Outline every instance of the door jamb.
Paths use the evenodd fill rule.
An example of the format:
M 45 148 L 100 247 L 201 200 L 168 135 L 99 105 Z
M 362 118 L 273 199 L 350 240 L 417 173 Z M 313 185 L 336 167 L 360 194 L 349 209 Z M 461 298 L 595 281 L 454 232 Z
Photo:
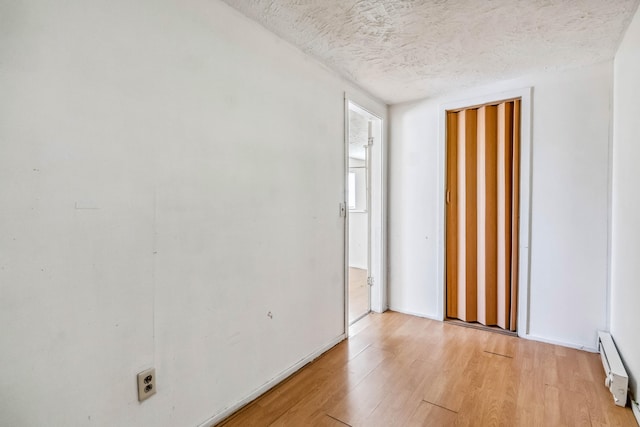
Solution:
M 379 175 L 371 179 L 371 186 L 375 178 L 380 188 L 378 202 L 380 206 L 379 229 L 379 277 L 374 275 L 375 282 L 370 291 L 370 311 L 381 313 L 387 310 L 388 306 L 387 297 L 387 253 L 386 249 L 387 239 L 387 170 L 386 111 L 380 111 L 373 105 L 362 98 L 349 93 L 344 93 L 344 148 L 343 159 L 344 163 L 343 178 L 344 186 L 343 201 L 346 211 L 344 233 L 344 317 L 345 333 L 348 338 L 349 324 L 348 276 L 349 236 L 349 214 L 347 206 L 348 196 L 348 178 L 349 166 L 348 162 L 349 144 L 349 103 L 353 104 L 368 114 L 380 120 L 381 127 L 380 132 L 380 141 L 376 141 L 373 148 L 369 148 L 370 152 L 376 150 L 379 160 Z M 370 231 L 369 245 L 370 249 L 373 244 L 373 235 L 371 231 L 374 221 L 370 221 L 369 227 Z M 368 209 L 371 209 L 373 197 L 370 197 Z M 369 167 L 371 173 L 374 167 Z M 368 275 L 372 275 L 371 270 Z

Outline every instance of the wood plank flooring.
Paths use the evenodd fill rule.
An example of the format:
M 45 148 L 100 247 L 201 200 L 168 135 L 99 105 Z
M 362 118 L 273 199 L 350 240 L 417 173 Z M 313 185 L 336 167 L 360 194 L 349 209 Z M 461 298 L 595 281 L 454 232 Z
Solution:
M 372 314 L 352 326 L 350 339 L 341 343 L 293 376 L 222 423 L 225 427 L 238 426 L 575 426 L 637 426 L 630 408 L 621 408 L 614 405 L 610 394 L 604 386 L 604 375 L 598 355 L 586 352 L 391 312 Z

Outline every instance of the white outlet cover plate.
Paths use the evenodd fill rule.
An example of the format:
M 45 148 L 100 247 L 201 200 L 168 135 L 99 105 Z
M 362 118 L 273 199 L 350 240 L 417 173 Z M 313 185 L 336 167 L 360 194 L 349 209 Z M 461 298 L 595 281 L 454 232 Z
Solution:
M 147 399 L 156 393 L 157 389 L 156 386 L 156 377 L 155 368 L 151 368 L 137 374 L 138 396 L 138 400 L 141 402 Z

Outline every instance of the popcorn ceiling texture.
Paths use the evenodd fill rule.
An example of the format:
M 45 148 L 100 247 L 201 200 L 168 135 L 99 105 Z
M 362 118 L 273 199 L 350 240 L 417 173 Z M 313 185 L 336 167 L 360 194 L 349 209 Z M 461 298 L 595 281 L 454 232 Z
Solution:
M 498 80 L 512 78 L 537 71 L 561 69 L 590 64 L 612 59 L 622 36 L 640 0 L 314 0 L 313 0 L 223 0 L 230 5 L 386 102 L 391 104 L 428 97 Z
M 356 159 L 365 160 L 365 147 L 368 143 L 368 118 L 362 115 L 356 111 L 350 110 L 349 113 L 349 156 Z

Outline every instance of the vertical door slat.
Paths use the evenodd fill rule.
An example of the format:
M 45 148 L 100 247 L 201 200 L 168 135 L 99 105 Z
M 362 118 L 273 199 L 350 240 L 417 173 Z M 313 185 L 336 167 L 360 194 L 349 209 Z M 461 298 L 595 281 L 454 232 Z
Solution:
M 476 176 L 476 142 L 477 114 L 475 110 L 468 109 L 458 113 L 458 143 L 457 147 L 458 161 L 457 169 L 458 187 L 458 234 L 457 238 L 458 248 L 458 301 L 457 306 L 459 318 L 466 321 L 476 321 L 476 273 L 476 190 L 475 186 Z
M 497 110 L 495 106 L 486 106 L 479 109 L 478 122 L 478 146 L 477 203 L 478 257 L 477 267 L 478 271 L 478 322 L 487 325 L 492 325 L 496 323 L 496 305 L 497 297 L 496 293 L 497 269 L 497 223 L 496 219 L 497 199 L 497 157 L 496 132 Z
M 466 296 L 466 315 L 467 321 L 477 321 L 477 185 L 476 187 L 477 173 L 477 109 L 470 109 L 466 111 L 466 157 L 465 161 L 467 173 L 466 176 L 466 215 L 465 219 L 466 223 L 466 282 L 465 286 Z
M 458 255 L 457 236 L 458 223 L 457 218 L 458 209 L 457 204 L 458 193 L 457 176 L 457 169 L 458 113 L 447 112 L 447 160 L 446 213 L 446 280 L 447 302 L 447 317 L 458 318 L 457 305 L 457 285 L 458 281 L 457 276 Z
M 458 112 L 457 166 L 457 183 L 458 187 L 457 210 L 457 244 L 458 250 L 457 257 L 458 261 L 457 266 L 457 304 L 458 318 L 466 321 L 466 264 L 467 260 L 466 255 L 466 171 L 465 167 L 466 151 L 466 111 Z
M 511 264 L 511 164 L 512 160 L 511 151 L 512 121 L 512 103 L 501 103 L 498 107 L 498 216 L 498 260 L 497 303 L 498 307 L 497 318 L 497 325 L 504 329 L 509 329 L 510 313 L 511 309 L 510 298 L 511 288 L 510 284 L 511 278 L 510 272 Z
M 512 236 L 511 279 L 511 293 L 510 330 L 515 331 L 517 327 L 518 275 L 519 271 L 518 261 L 519 259 L 519 218 L 520 214 L 519 210 L 520 202 L 520 104 L 520 100 L 514 101 L 513 124 L 513 157 L 512 155 L 513 174 L 512 183 L 513 181 L 512 220 Z

